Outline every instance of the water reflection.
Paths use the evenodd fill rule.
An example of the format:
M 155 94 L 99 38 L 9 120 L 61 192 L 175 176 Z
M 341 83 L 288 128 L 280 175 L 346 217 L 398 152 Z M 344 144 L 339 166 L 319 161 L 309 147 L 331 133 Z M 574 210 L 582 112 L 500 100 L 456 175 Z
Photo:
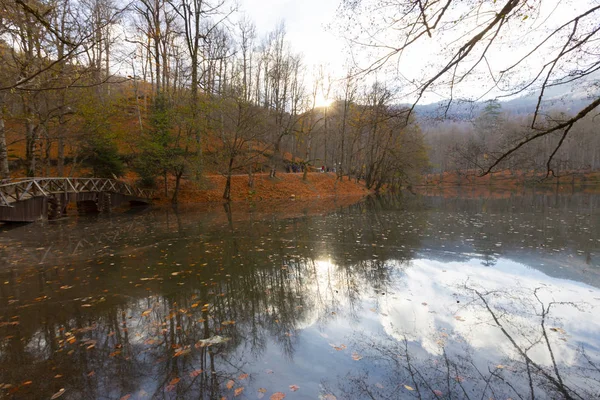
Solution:
M 504 199 L 383 198 L 315 211 L 300 204 L 286 205 L 285 212 L 220 208 L 207 211 L 158 209 L 140 214 L 66 220 L 48 225 L 27 225 L 0 233 L 0 255 L 5 265 L 0 272 L 0 387 L 6 398 L 48 398 L 64 389 L 63 399 L 112 398 L 267 398 L 280 391 L 290 398 L 509 398 L 594 398 L 600 389 L 600 324 L 593 318 L 600 303 L 598 214 L 600 198 L 589 194 L 566 197 L 527 196 Z

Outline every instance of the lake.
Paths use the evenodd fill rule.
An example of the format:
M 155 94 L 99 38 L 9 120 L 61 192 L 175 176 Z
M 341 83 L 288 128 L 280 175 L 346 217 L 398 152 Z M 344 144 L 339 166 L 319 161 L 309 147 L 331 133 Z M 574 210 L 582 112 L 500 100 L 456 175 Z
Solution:
M 54 222 L 0 227 L 0 398 L 15 399 L 261 399 L 521 399 L 598 398 L 600 387 L 600 195 L 584 194 L 508 194 L 491 198 L 451 198 L 411 195 L 366 199 L 357 203 L 328 201 L 304 203 L 298 200 L 272 205 L 197 206 L 183 209 L 157 208 L 106 215 L 74 217 Z

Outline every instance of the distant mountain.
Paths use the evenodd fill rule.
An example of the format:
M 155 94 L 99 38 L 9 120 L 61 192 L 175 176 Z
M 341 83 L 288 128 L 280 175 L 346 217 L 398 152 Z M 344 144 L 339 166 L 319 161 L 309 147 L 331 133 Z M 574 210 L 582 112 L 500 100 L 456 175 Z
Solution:
M 600 95 L 600 73 L 596 73 L 571 83 L 547 88 L 541 106 L 542 111 L 560 110 L 569 113 L 577 113 L 593 99 Z M 437 121 L 441 119 L 464 121 L 475 118 L 485 106 L 485 101 L 474 102 L 462 100 L 453 102 L 448 110 L 446 101 L 423 105 L 417 105 L 415 109 L 419 122 L 424 123 Z M 525 95 L 504 101 L 500 99 L 503 111 L 513 115 L 533 114 L 538 100 L 539 92 L 532 92 Z

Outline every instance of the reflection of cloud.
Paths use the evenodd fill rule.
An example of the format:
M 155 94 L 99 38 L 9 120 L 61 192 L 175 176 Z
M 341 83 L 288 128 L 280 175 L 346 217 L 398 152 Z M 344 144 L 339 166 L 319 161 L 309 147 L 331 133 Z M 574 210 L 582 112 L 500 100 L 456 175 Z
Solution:
M 502 309 L 504 314 L 502 322 L 520 347 L 528 347 L 541 336 L 540 319 L 541 306 L 532 294 L 536 287 L 544 287 L 537 294 L 546 305 L 551 302 L 573 302 L 599 305 L 600 290 L 583 284 L 549 277 L 538 271 L 502 258 L 494 268 L 482 268 L 478 260 L 474 259 L 464 263 L 458 262 L 444 263 L 422 259 L 413 261 L 410 268 L 406 269 L 397 294 L 381 304 L 381 322 L 387 334 L 399 340 L 405 337 L 410 341 L 417 342 L 430 354 L 439 355 L 442 349 L 438 343 L 444 331 L 453 339 L 463 340 L 474 348 L 498 356 L 518 357 L 518 353 L 500 330 L 495 325 L 490 315 L 484 307 L 466 305 L 473 298 L 465 298 L 464 286 L 485 288 L 479 292 L 502 291 L 503 294 L 486 296 L 493 309 Z M 553 305 L 550 315 L 552 319 L 546 322 L 547 328 L 559 325 L 565 328 L 568 336 L 549 331 L 555 357 L 558 363 L 570 365 L 575 363 L 578 344 L 591 345 L 590 341 L 600 330 L 600 323 L 586 310 L 578 311 L 572 305 Z M 544 365 L 551 365 L 551 359 L 545 346 L 537 343 L 528 354 L 533 360 Z

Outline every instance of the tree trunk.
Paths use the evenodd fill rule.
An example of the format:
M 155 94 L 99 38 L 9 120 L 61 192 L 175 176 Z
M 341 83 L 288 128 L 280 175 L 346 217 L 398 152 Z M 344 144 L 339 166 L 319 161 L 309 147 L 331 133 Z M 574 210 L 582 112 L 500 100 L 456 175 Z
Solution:
M 181 178 L 183 174 L 184 169 L 182 168 L 176 173 L 175 180 L 175 187 L 174 192 L 172 198 L 172 204 L 178 204 L 178 195 L 180 187 Z
M 37 140 L 36 135 L 36 127 L 31 119 L 32 118 L 27 118 L 26 125 L 26 176 L 30 177 L 34 177 L 36 168 L 36 144 Z
M 8 179 L 10 176 L 8 161 L 8 151 L 6 142 L 5 129 L 5 125 L 3 117 L 1 107 L 0 110 L 0 179 Z

